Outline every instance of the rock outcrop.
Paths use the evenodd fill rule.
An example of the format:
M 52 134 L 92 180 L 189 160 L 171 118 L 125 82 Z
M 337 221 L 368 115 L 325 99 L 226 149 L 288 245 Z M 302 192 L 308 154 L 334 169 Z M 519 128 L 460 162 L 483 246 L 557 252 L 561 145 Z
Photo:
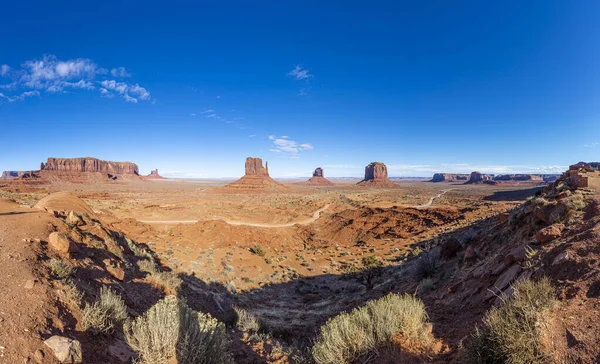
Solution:
M 121 162 L 105 161 L 90 157 L 86 157 L 82 158 L 48 158 L 46 163 L 41 163 L 41 171 L 79 172 L 98 172 L 112 174 L 126 174 L 139 175 L 139 168 L 135 163 L 129 162 Z
M 313 173 L 313 176 L 307 181 L 309 185 L 320 186 L 327 186 L 334 185 L 334 183 L 333 183 L 324 177 L 324 173 L 322 168 L 318 168 L 317 167 Z
M 384 163 L 378 162 L 373 162 L 365 167 L 365 176 L 363 180 L 358 183 L 358 185 L 370 187 L 382 187 L 387 188 L 396 187 L 397 185 L 388 179 L 387 167 Z
M 3 171 L 2 175 L 0 178 L 0 180 L 7 180 L 19 178 L 31 173 L 30 171 Z
M 482 174 L 481 172 L 475 171 L 473 172 L 472 172 L 469 179 L 466 183 L 467 184 L 495 184 L 494 179 L 493 181 L 493 176 L 488 174 Z
M 544 179 L 542 175 L 526 174 L 507 174 L 505 175 L 498 175 L 493 178 L 494 181 L 509 182 L 544 182 Z
M 245 175 L 236 181 L 223 187 L 225 191 L 257 192 L 272 191 L 286 190 L 289 188 L 282 184 L 273 180 L 269 175 L 267 163 L 265 168 L 263 166 L 261 158 L 247 157 L 245 164 Z
M 430 181 L 431 182 L 464 182 L 468 181 L 470 175 L 466 174 L 462 174 L 440 173 L 436 173 Z
M 151 172 L 150 174 L 146 176 L 146 178 L 153 179 L 164 179 L 164 177 L 163 177 L 158 173 L 158 169 L 154 169 L 156 170 L 151 170 Z

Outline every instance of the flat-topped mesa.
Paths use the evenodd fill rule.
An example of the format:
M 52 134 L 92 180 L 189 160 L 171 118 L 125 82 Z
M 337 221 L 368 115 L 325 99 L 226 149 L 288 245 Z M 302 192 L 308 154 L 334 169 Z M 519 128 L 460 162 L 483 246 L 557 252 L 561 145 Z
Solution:
M 0 180 L 9 180 L 18 178 L 30 174 L 30 171 L 3 171 L 2 175 L 0 178 Z
M 309 185 L 322 186 L 334 185 L 334 183 L 333 183 L 324 177 L 324 173 L 322 168 L 318 167 L 313 173 L 313 176 L 307 181 Z
M 41 171 L 48 171 L 71 172 L 97 172 L 113 174 L 126 174 L 139 175 L 139 168 L 135 163 L 129 162 L 121 162 L 105 161 L 90 157 L 85 157 L 83 158 L 48 158 L 46 163 L 41 163 Z
M 519 182 L 544 182 L 544 179 L 542 175 L 528 174 L 507 174 L 505 175 L 498 175 L 493 178 L 494 181 Z
M 153 179 L 161 179 L 165 178 L 163 177 L 158 173 L 158 169 L 154 169 L 156 170 L 151 170 L 151 172 L 150 174 L 146 176 L 146 178 Z
M 358 185 L 366 186 L 381 187 L 396 187 L 397 185 L 388 179 L 387 167 L 384 163 L 378 162 L 373 162 L 365 167 L 365 176 L 363 180 L 358 183 Z
M 435 173 L 433 177 L 430 181 L 431 182 L 464 182 L 468 181 L 470 176 L 467 174 L 463 174 L 441 173 Z
M 247 157 L 245 164 L 245 175 L 248 176 L 252 175 L 265 176 L 269 176 L 268 169 L 268 162 L 266 162 L 266 167 L 263 167 L 262 160 L 261 158 Z
M 475 171 L 473 172 L 472 172 L 469 179 L 466 183 L 467 184 L 495 184 L 495 182 L 493 179 L 493 175 L 487 174 L 482 174 L 481 172 Z

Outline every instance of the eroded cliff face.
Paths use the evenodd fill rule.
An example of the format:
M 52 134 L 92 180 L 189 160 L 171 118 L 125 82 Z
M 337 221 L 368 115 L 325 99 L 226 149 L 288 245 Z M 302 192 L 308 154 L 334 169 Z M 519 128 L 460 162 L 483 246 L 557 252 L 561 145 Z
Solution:
M 245 164 L 245 176 L 269 176 L 268 169 L 268 164 L 264 167 L 263 167 L 261 158 L 247 157 Z
M 441 173 L 435 173 L 431 181 L 432 182 L 456 182 L 460 181 L 464 182 L 468 180 L 470 176 L 466 174 L 461 174 Z
M 41 163 L 41 170 L 46 171 L 77 172 L 98 172 L 114 174 L 128 174 L 139 175 L 139 168 L 135 163 L 129 162 L 122 162 L 104 161 L 96 158 L 86 157 L 84 158 L 48 158 L 46 163 Z
M 388 174 L 387 167 L 384 163 L 378 162 L 373 162 L 365 167 L 365 177 L 358 185 L 366 186 L 381 187 L 396 187 L 397 185 L 388 179 Z

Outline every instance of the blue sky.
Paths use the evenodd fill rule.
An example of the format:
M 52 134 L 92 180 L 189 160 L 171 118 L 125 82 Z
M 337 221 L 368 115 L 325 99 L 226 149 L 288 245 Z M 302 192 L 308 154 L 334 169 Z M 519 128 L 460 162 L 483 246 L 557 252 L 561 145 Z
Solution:
M 0 170 L 33 170 L 48 157 L 94 156 L 101 159 L 136 162 L 144 174 L 157 167 L 166 176 L 197 177 L 235 177 L 242 174 L 247 155 L 266 159 L 274 177 L 308 177 L 315 167 L 324 167 L 326 176 L 362 176 L 365 165 L 372 161 L 386 162 L 391 176 L 428 176 L 436 172 L 468 172 L 475 170 L 492 173 L 545 172 L 560 171 L 573 162 L 600 160 L 600 22 L 600 3 L 593 1 L 439 1 L 418 2 L 398 1 L 323 1 L 121 2 L 12 2 L 3 5 L 0 44 L 0 127 L 3 144 L 0 154 Z

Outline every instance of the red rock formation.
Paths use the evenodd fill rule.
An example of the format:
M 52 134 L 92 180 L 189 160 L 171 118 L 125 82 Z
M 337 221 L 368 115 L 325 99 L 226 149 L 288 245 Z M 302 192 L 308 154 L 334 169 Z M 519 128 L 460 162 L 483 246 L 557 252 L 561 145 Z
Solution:
M 373 162 L 365 167 L 365 178 L 357 184 L 362 186 L 377 187 L 382 187 L 386 188 L 391 187 L 396 187 L 397 185 L 388 179 L 388 175 L 387 168 L 385 164 L 380 162 Z
M 312 179 L 311 177 L 307 182 L 311 185 L 318 186 L 327 186 L 334 185 L 334 183 L 333 183 L 324 177 L 323 169 L 319 167 L 318 169 L 317 167 L 313 173 Z
M 83 158 L 48 158 L 47 162 L 41 164 L 41 171 L 48 171 L 73 172 L 99 172 L 113 174 L 130 174 L 139 175 L 139 170 L 136 164 L 129 162 L 119 162 L 105 161 L 89 157 Z
M 246 160 L 245 167 L 245 175 L 256 175 L 269 176 L 268 169 L 268 162 L 266 162 L 266 167 L 263 167 L 261 158 L 248 157 Z
M 285 190 L 289 188 L 274 180 L 269 176 L 268 165 L 264 168 L 262 164 L 262 159 L 258 158 L 248 157 L 245 164 L 245 175 L 236 181 L 223 187 L 223 190 L 228 191 L 260 192 L 269 191 Z
M 18 178 L 30 172 L 28 171 L 5 171 L 1 174 L 3 175 L 0 177 L 1 180 L 8 180 Z
M 466 183 L 469 184 L 483 184 L 481 183 L 490 184 L 496 184 L 493 180 L 493 176 L 488 174 L 482 174 L 481 172 L 475 171 L 473 172 L 472 172 L 469 179 Z
M 151 170 L 151 172 L 150 174 L 146 176 L 146 178 L 151 179 L 163 179 L 165 178 L 160 175 L 159 176 L 158 169 L 154 169 L 156 170 Z
M 469 179 L 469 175 L 467 174 L 460 174 L 440 173 L 436 173 L 430 181 L 431 182 L 465 182 Z

